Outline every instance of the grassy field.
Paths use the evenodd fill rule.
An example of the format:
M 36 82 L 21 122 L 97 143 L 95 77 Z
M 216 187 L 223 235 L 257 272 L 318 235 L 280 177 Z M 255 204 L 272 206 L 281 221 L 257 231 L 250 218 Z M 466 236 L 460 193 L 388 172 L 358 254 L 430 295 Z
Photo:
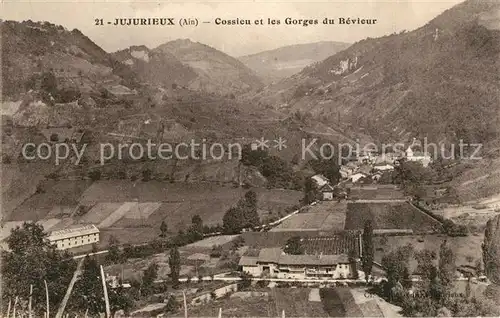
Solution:
M 61 207 L 68 207 L 73 208 L 77 206 L 79 201 L 80 195 L 90 186 L 91 182 L 86 180 L 70 181 L 49 181 L 43 182 L 41 188 L 43 189 L 41 193 L 34 194 L 14 209 L 7 220 L 18 221 L 31 220 L 35 221 L 45 218 L 56 206 Z
M 439 248 L 442 242 L 446 240 L 450 247 L 456 254 L 456 263 L 458 266 L 463 265 L 469 265 L 474 266 L 477 259 L 482 259 L 482 250 L 481 246 L 484 239 L 484 235 L 470 235 L 466 237 L 448 237 L 444 235 L 431 235 L 419 236 L 416 235 L 412 236 L 389 236 L 385 238 L 378 236 L 374 237 L 375 255 L 375 261 L 380 262 L 383 256 L 391 251 L 411 243 L 416 251 L 426 249 L 434 251 L 439 255 Z M 417 265 L 416 260 L 411 260 L 410 264 L 411 270 L 415 270 Z
M 346 218 L 345 229 L 354 230 L 362 230 L 364 225 L 367 220 L 371 220 L 373 224 L 374 229 L 411 229 L 416 233 L 436 233 L 440 227 L 440 223 L 426 214 L 415 208 L 408 203 L 349 203 L 347 207 L 347 214 Z
M 323 231 L 340 230 L 344 229 L 345 220 L 347 207 L 346 203 L 340 203 L 332 201 L 322 201 L 315 205 L 305 208 L 299 213 L 288 218 L 279 225 L 271 230 L 272 232 L 289 231 L 321 230 Z
M 375 185 L 373 186 L 367 186 L 355 187 L 351 188 L 350 192 L 350 196 L 359 199 L 372 200 L 395 199 L 404 199 L 404 195 L 400 189 L 396 189 L 392 186 L 383 186 L 385 185 L 379 186 Z

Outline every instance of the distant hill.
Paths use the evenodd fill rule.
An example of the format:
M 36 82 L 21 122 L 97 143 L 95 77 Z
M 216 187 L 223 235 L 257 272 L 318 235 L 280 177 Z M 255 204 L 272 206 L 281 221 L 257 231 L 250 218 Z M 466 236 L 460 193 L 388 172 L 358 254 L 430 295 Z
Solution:
M 291 45 L 240 57 L 239 58 L 244 64 L 254 71 L 267 83 L 275 82 L 297 73 L 307 66 L 320 61 L 338 52 L 347 48 L 350 44 L 341 42 L 325 41 L 320 42 Z
M 25 22 L 5 21 L 0 23 L 2 39 L 2 71 L 3 97 L 14 97 L 32 88 L 34 77 L 45 72 L 52 72 L 57 81 L 58 88 L 70 88 L 89 92 L 104 84 L 122 84 L 132 88 L 137 86 L 135 75 L 129 68 L 116 61 L 106 52 L 77 29 L 70 31 L 63 27 L 46 22 L 34 22 L 30 20 Z
M 134 70 L 142 82 L 169 87 L 173 84 L 183 85 L 187 85 L 197 77 L 197 73 L 189 66 L 184 64 L 172 54 L 166 51 L 153 51 L 143 45 L 139 46 L 131 46 L 130 48 L 115 52 L 113 56 L 122 63 Z
M 259 78 L 241 62 L 230 56 L 209 46 L 197 42 L 193 42 L 188 39 L 181 39 L 169 42 L 150 50 L 144 46 L 136 46 L 114 53 L 114 57 L 137 72 L 139 77 L 148 84 L 169 86 L 173 84 L 183 85 L 190 89 L 224 95 L 253 90 L 259 88 L 263 85 Z
M 461 138 L 467 143 L 480 142 L 485 143 L 499 138 L 500 126 L 500 2 L 469 0 L 446 11 L 417 30 L 362 40 L 321 62 L 308 67 L 301 72 L 270 87 L 253 97 L 252 101 L 274 106 L 284 112 L 293 113 L 310 113 L 313 118 L 330 121 L 331 125 L 351 131 L 362 131 L 380 141 L 394 142 L 415 137 L 420 138 L 427 137 L 432 141 L 458 142 Z

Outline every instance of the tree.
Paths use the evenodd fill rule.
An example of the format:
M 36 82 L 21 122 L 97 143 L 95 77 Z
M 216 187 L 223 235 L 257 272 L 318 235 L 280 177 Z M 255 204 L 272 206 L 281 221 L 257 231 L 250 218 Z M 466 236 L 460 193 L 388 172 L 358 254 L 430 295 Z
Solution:
M 119 246 L 119 241 L 113 236 L 111 236 L 109 240 L 108 251 L 107 255 L 106 256 L 106 260 L 107 260 L 114 263 L 120 261 L 121 258 Z
M 168 313 L 176 313 L 180 307 L 180 305 L 179 303 L 173 295 L 170 295 L 170 296 L 165 307 L 165 312 Z
M 180 266 L 181 266 L 180 261 L 180 255 L 178 250 L 177 247 L 173 247 L 170 251 L 169 263 L 170 269 L 170 276 L 175 287 L 179 284 Z
M 151 170 L 146 168 L 142 172 L 142 181 L 146 182 L 151 180 L 152 173 Z
M 284 250 L 285 253 L 293 255 L 299 255 L 304 254 L 304 248 L 301 242 L 301 238 L 298 236 L 294 236 L 287 240 Z
M 337 184 L 341 177 L 340 172 L 340 168 L 336 161 L 335 157 L 329 159 L 313 159 L 309 161 L 309 164 L 316 174 L 321 174 L 327 178 L 333 184 Z M 324 155 L 329 155 L 328 153 Z
M 199 233 L 203 234 L 203 222 L 201 218 L 198 214 L 197 214 L 192 217 L 192 226 L 193 230 Z
M 251 275 L 245 272 L 244 271 L 241 275 L 241 280 L 238 285 L 240 290 L 242 290 L 246 289 L 250 287 L 252 282 L 251 277 Z
M 316 199 L 318 194 L 316 184 L 311 178 L 306 178 L 306 179 L 304 183 L 304 193 L 303 204 L 307 205 L 312 203 L 317 200 Z
M 364 226 L 364 230 L 362 236 L 363 252 L 362 261 L 362 265 L 363 271 L 365 275 L 366 280 L 368 281 L 370 275 L 372 270 L 374 256 L 373 235 L 373 228 L 371 220 L 367 220 Z
M 101 171 L 99 170 L 93 170 L 88 173 L 89 177 L 92 181 L 97 181 L 101 179 Z
M 93 316 L 97 316 L 101 313 L 105 312 L 104 292 L 103 292 L 101 276 L 99 265 L 93 257 L 86 256 L 83 263 L 82 272 L 79 280 L 75 284 L 70 300 L 69 306 L 74 310 L 82 312 L 86 311 L 88 308 L 88 313 Z
M 166 222 L 163 220 L 161 223 L 160 227 L 160 231 L 161 231 L 160 237 L 166 237 L 168 229 Z
M 357 256 L 355 251 L 354 250 L 350 250 L 348 255 L 350 267 L 351 267 L 352 277 L 353 279 L 357 279 L 359 278 L 357 262 Z
M 158 273 L 158 265 L 154 262 L 153 262 L 144 270 L 142 280 L 142 287 L 145 291 L 149 292 L 151 289 L 155 280 L 157 279 Z
M 452 287 L 454 277 L 456 269 L 455 259 L 455 255 L 452 249 L 448 245 L 446 240 L 444 240 L 440 247 L 439 256 L 438 269 L 439 267 L 439 278 L 445 295 L 449 294 L 449 292 Z
M 252 190 L 245 193 L 244 197 L 239 200 L 236 207 L 232 207 L 228 209 L 223 217 L 223 229 L 224 233 L 229 234 L 236 234 L 240 233 L 243 228 L 252 228 L 260 224 L 260 221 L 257 210 L 257 197 L 256 193 Z
M 11 234 L 6 240 L 9 249 L 2 251 L 2 290 L 4 299 L 19 297 L 22 299 L 28 299 L 31 285 L 33 286 L 33 292 L 32 297 L 35 316 L 41 316 L 45 309 L 45 292 L 44 279 L 47 283 L 49 291 L 49 299 L 51 306 L 58 306 L 62 299 L 76 267 L 75 261 L 71 258 L 69 254 L 59 251 L 46 240 L 46 234 L 42 226 L 33 222 L 25 222 L 21 227 L 17 227 L 11 230 Z
M 258 198 L 257 200 L 257 195 L 254 190 L 250 190 L 245 193 L 243 198 L 239 200 L 237 207 L 239 208 L 241 214 L 242 222 L 242 227 L 254 227 L 259 225 L 260 221 L 257 208 Z
M 59 141 L 59 137 L 57 133 L 52 133 L 50 136 L 50 141 L 53 142 L 57 142 Z
M 110 305 L 111 314 L 112 318 L 118 310 L 123 310 L 126 316 L 129 316 L 130 311 L 133 307 L 133 299 L 121 285 L 120 287 L 113 289 L 108 289 L 108 293 Z

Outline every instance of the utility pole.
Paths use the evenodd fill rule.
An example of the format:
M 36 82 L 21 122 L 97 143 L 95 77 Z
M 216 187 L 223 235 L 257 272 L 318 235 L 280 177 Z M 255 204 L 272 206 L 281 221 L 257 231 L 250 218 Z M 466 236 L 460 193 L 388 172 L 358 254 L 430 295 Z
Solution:
M 34 285 L 30 284 L 30 292 L 29 296 L 28 313 L 28 317 L 31 318 L 32 316 L 32 298 L 33 286 Z
M 100 265 L 101 276 L 102 280 L 104 294 L 106 310 L 106 316 L 107 318 L 111 318 L 110 307 L 107 289 L 104 273 L 103 267 L 104 266 Z
M 49 297 L 48 286 L 46 280 L 44 280 L 45 289 L 46 293 L 46 318 L 49 318 L 50 316 L 50 310 Z
M 184 312 L 184 318 L 188 318 L 187 305 L 186 297 L 185 292 L 183 289 L 183 296 Z

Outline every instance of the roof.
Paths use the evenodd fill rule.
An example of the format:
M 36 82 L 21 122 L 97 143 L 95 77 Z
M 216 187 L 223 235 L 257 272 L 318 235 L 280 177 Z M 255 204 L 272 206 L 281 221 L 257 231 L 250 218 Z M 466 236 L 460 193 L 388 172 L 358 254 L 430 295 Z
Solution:
M 341 263 L 348 263 L 349 261 L 348 256 L 344 254 L 336 255 L 295 255 L 285 254 L 280 256 L 279 261 L 279 265 L 331 265 Z
M 354 231 L 345 231 L 345 232 L 337 234 L 327 236 L 323 236 L 302 238 L 301 244 L 304 248 L 305 254 L 315 255 L 322 253 L 326 255 L 330 255 L 349 254 L 349 252 L 354 252 L 357 258 L 359 254 L 359 236 L 360 232 Z
M 286 254 L 279 248 L 265 248 L 261 250 L 258 258 L 254 257 L 241 257 L 239 264 L 241 266 L 245 265 L 249 266 L 256 265 L 257 262 L 262 263 L 274 263 L 282 265 L 331 265 L 341 263 L 349 263 L 348 254 L 339 254 L 323 255 L 319 254 L 313 255 L 309 254 L 297 255 Z
M 261 262 L 272 262 L 277 263 L 282 252 L 281 248 L 275 247 L 277 248 L 265 248 L 261 249 L 259 253 L 258 260 Z
M 78 227 L 70 228 L 65 229 L 51 232 L 48 238 L 49 241 L 53 241 L 58 240 L 70 238 L 78 236 L 87 235 L 98 233 L 99 233 L 99 229 L 94 225 L 91 224 L 87 225 Z
M 330 184 L 326 184 L 320 188 L 320 191 L 323 192 L 333 192 L 334 190 L 334 189 Z
M 239 261 L 238 265 L 241 266 L 257 266 L 258 257 L 244 256 L 242 256 Z
M 320 174 L 318 174 L 311 177 L 317 184 L 320 187 L 324 186 L 324 185 L 329 183 L 329 180 L 324 176 Z

